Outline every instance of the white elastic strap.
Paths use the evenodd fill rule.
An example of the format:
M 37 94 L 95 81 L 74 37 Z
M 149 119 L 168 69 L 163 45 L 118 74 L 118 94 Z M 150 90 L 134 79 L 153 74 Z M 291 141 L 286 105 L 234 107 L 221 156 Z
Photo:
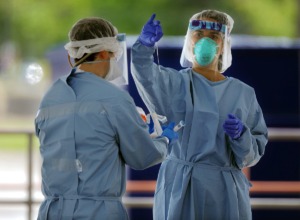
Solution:
M 72 58 L 80 58 L 85 54 L 94 53 L 106 50 L 106 51 L 110 51 L 114 53 L 119 57 L 122 53 L 122 49 L 118 40 L 114 37 L 106 37 L 102 38 L 97 38 L 88 40 L 76 41 L 71 41 L 64 46 L 67 51 Z
M 154 125 L 156 131 L 159 136 L 163 133 L 161 132 L 163 132 L 161 127 L 156 113 L 154 112 L 150 112 L 150 114 L 152 118 Z

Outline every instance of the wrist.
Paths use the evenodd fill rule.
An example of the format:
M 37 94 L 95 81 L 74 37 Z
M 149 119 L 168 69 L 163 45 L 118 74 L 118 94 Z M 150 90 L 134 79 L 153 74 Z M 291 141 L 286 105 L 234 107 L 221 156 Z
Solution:
M 148 47 L 153 47 L 155 43 L 152 43 L 148 41 L 143 40 L 140 36 L 138 39 L 141 44 Z

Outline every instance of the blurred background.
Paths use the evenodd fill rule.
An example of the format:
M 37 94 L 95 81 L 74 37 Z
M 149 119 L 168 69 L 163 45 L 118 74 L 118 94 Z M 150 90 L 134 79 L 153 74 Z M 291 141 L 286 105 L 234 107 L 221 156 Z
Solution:
M 258 100 L 264 112 L 266 121 L 271 133 L 270 141 L 266 150 L 266 154 L 257 166 L 244 171 L 253 184 L 251 195 L 253 210 L 253 219 L 283 219 L 287 220 L 300 219 L 300 148 L 299 144 L 300 134 L 300 68 L 300 1 L 296 0 L 209 0 L 128 0 L 124 1 L 118 0 L 103 1 L 91 0 L 79 1 L 67 0 L 59 1 L 12 0 L 0 2 L 0 177 L 0 219 L 19 220 L 36 219 L 38 207 L 43 198 L 40 192 L 40 162 L 38 141 L 34 135 L 33 121 L 41 99 L 48 87 L 59 77 L 66 74 L 70 71 L 66 52 L 63 47 L 68 41 L 68 32 L 76 21 L 84 17 L 96 16 L 105 18 L 113 23 L 121 33 L 127 33 L 128 59 L 130 59 L 130 47 L 136 39 L 142 27 L 154 11 L 162 25 L 164 36 L 159 45 L 159 60 L 162 65 L 180 69 L 179 58 L 189 19 L 192 15 L 204 9 L 214 9 L 226 12 L 233 17 L 235 22 L 232 34 L 232 44 L 233 64 L 224 74 L 238 78 L 255 88 Z M 152 219 L 151 209 L 153 192 L 159 166 L 142 171 L 135 171 L 128 168 L 128 189 L 126 202 L 131 219 Z M 135 88 L 129 71 L 129 84 L 127 89 L 134 99 L 137 105 L 147 111 Z

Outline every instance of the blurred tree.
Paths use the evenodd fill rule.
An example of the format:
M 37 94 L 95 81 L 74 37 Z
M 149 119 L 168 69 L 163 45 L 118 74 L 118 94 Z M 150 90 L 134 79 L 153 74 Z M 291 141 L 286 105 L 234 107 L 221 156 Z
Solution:
M 1 26 L 0 42 L 7 41 L 11 38 L 11 25 L 12 25 L 11 21 L 10 10 L 9 10 L 11 6 L 11 2 L 7 2 L 6 4 L 0 3 L 0 28 Z
M 125 32 L 129 34 L 139 34 L 141 29 L 144 24 L 150 17 L 152 13 L 156 13 L 159 20 L 161 21 L 165 35 L 184 35 L 186 31 L 189 18 L 194 14 L 206 8 L 212 8 L 216 9 L 222 7 L 224 5 L 223 1 L 211 0 L 212 1 L 201 0 L 195 1 L 187 0 L 143 0 L 145 1 L 131 0 L 121 1 L 117 0 L 113 0 L 97 4 L 98 0 L 92 0 L 94 7 L 94 11 L 97 12 L 98 16 L 102 16 L 107 18 L 113 22 L 120 30 L 120 32 Z M 219 6 L 215 8 L 217 1 Z
M 10 3 L 10 12 L 11 25 L 10 29 L 11 33 L 10 35 L 17 44 L 24 56 L 29 56 L 42 55 L 47 47 L 60 42 L 67 40 L 67 31 L 71 26 L 77 13 L 83 17 L 89 15 L 91 10 L 88 1 L 84 2 L 78 2 L 74 3 L 74 1 L 68 0 L 61 1 L 60 3 L 48 1 L 26 0 L 12 0 Z M 1 5 L 7 3 L 1 2 Z
M 235 33 L 242 34 L 260 35 L 273 36 L 299 37 L 299 35 L 297 36 L 297 14 L 299 14 L 297 10 L 297 6 L 298 0 L 266 0 L 262 1 L 256 0 L 242 0 L 242 4 L 240 0 L 231 0 L 231 4 L 235 6 L 234 8 L 235 22 Z
M 111 21 L 119 30 L 119 32 L 135 35 L 139 34 L 143 25 L 154 12 L 157 14 L 157 18 L 161 21 L 165 35 L 184 35 L 186 32 L 188 20 L 194 14 L 204 9 L 210 8 L 227 12 L 233 17 L 235 21 L 234 34 L 243 34 L 276 36 L 299 37 L 298 24 L 298 0 L 228 0 L 224 1 L 220 0 L 143 0 L 128 0 L 124 1 L 120 0 L 100 1 L 96 0 L 76 1 L 70 0 L 58 1 L 34 0 L 10 0 L 10 1 L 0 1 L 0 22 L 1 28 L 0 41 L 0 45 L 8 39 L 14 41 L 22 56 L 42 56 L 48 48 L 56 44 L 66 42 L 68 32 L 72 25 L 78 20 L 83 17 L 92 16 L 97 16 L 105 18 Z

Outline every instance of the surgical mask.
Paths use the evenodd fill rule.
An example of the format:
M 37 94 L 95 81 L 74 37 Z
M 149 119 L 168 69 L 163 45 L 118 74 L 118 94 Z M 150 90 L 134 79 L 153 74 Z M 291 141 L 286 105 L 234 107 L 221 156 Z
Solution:
M 210 64 L 211 64 L 215 57 L 217 52 L 217 48 L 218 46 L 216 42 L 210 38 L 206 37 L 204 37 L 198 41 L 195 45 L 194 47 L 194 51 L 195 59 L 200 66 L 206 66 Z
M 117 60 L 116 58 L 112 58 L 109 60 L 99 60 L 83 62 L 86 63 L 91 64 L 95 63 L 104 62 L 110 62 L 110 66 L 107 75 L 103 78 L 108 81 L 112 81 L 122 76 L 123 74 L 123 72 L 117 62 Z
M 104 79 L 108 81 L 112 81 L 122 76 L 123 75 L 123 71 L 121 70 L 119 65 L 118 65 L 116 60 L 115 59 L 111 59 L 110 62 L 110 66 L 109 71 L 105 78 Z

